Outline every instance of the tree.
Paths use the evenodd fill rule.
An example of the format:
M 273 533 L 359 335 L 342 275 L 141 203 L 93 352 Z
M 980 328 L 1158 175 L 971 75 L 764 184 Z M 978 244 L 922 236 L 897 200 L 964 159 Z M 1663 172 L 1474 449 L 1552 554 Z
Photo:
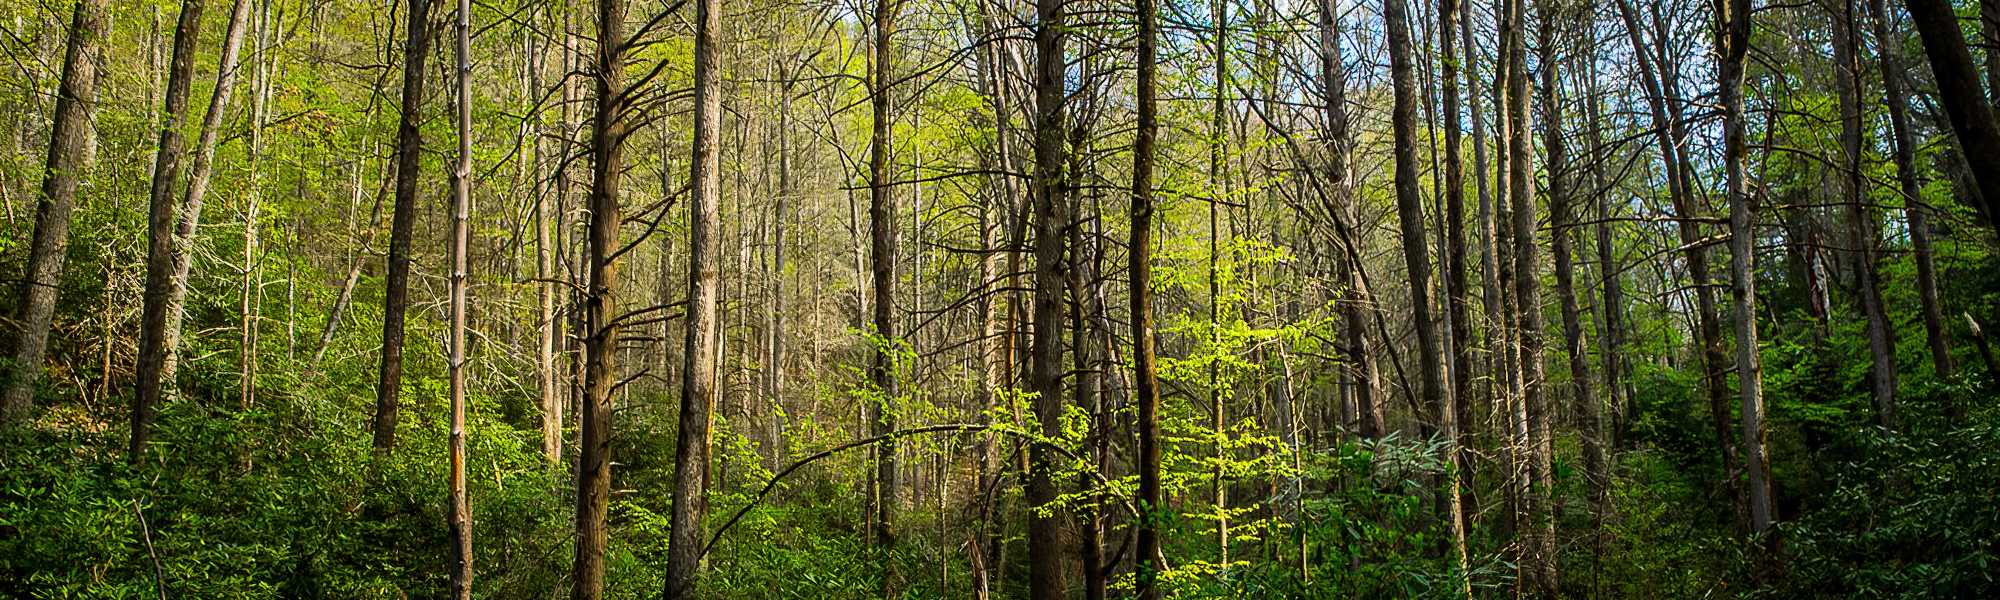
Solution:
M 1725 190 L 1730 207 L 1730 237 L 1733 322 L 1737 339 L 1736 360 L 1740 402 L 1743 453 L 1747 475 L 1747 500 L 1752 536 L 1762 536 L 1771 530 L 1775 517 L 1771 495 L 1770 468 L 1766 451 L 1766 430 L 1762 389 L 1762 365 L 1758 350 L 1755 265 L 1755 211 L 1747 182 L 1746 118 L 1744 112 L 1743 87 L 1753 19 L 1751 0 L 1731 0 L 1717 5 L 1717 44 L 1721 60 L 1718 71 L 1720 108 L 1722 112 Z
M 1905 0 L 1921 39 L 1935 77 L 1940 100 L 1977 189 L 1987 227 L 2000 231 L 2000 124 L 1995 123 L 1993 106 L 1987 102 L 1952 6 L 1948 0 Z
M 1033 199 L 1035 263 L 1030 381 L 1038 433 L 1051 440 L 1058 439 L 1062 431 L 1064 362 L 1063 358 L 1064 288 L 1065 227 L 1069 226 L 1066 195 L 1069 183 L 1062 169 L 1065 162 L 1064 59 L 1065 14 L 1062 0 L 1036 0 L 1034 95 L 1035 99 Z M 1029 527 L 1031 597 L 1041 600 L 1063 597 L 1067 592 L 1067 558 L 1075 555 L 1065 550 L 1066 519 L 1060 507 L 1051 506 L 1059 496 L 1057 470 L 1062 461 L 1047 443 L 1033 445 L 1030 452 L 1031 470 L 1025 498 L 1034 510 Z
M 454 600 L 471 600 L 473 579 L 471 521 L 466 485 L 467 332 L 468 292 L 468 258 L 470 241 L 472 128 L 470 0 L 458 0 L 456 25 L 457 61 L 454 103 L 458 141 L 457 154 L 451 177 L 452 188 L 449 353 L 448 362 L 449 380 L 449 528 L 453 541 L 453 561 L 451 565 L 451 589 Z
M 1869 380 L 1878 423 L 1890 429 L 1896 428 L 1896 370 L 1894 362 L 1895 342 L 1881 293 L 1877 246 L 1880 242 L 1875 211 L 1866 204 L 1867 186 L 1863 172 L 1863 117 L 1861 103 L 1862 76 L 1860 23 L 1855 0 L 1846 0 L 1835 8 L 1834 43 L 1836 83 L 1841 124 L 1842 169 L 1845 175 L 1843 191 L 1848 211 L 1849 244 L 1853 257 L 1856 291 L 1864 318 L 1871 359 Z
M 395 446 L 403 365 L 405 318 L 408 307 L 408 280 L 411 263 L 411 240 L 414 230 L 423 145 L 421 128 L 426 82 L 426 70 L 431 40 L 429 13 L 431 0 L 408 0 L 401 105 L 395 154 L 396 159 L 394 196 L 385 280 L 382 344 L 375 417 L 373 422 L 374 446 L 378 452 L 386 452 Z
M 631 129 L 626 120 L 630 93 L 623 72 L 628 44 L 624 23 L 626 8 L 624 0 L 597 0 L 597 49 L 594 66 L 594 90 L 589 153 L 592 157 L 585 250 L 588 280 L 582 294 L 582 335 L 583 357 L 579 455 L 576 470 L 575 560 L 571 577 L 573 600 L 597 600 L 603 593 L 612 456 L 613 411 L 611 403 L 617 378 L 618 302 L 618 274 L 615 260 L 621 251 L 620 230 L 622 215 L 620 180 L 623 170 L 623 146 Z M 679 496 L 677 487 L 674 502 L 674 534 L 680 533 L 680 513 L 701 500 Z M 689 411 L 683 401 L 682 439 L 691 433 L 686 423 L 690 412 L 706 428 L 707 412 Z M 670 537 L 670 553 L 686 550 L 680 534 Z M 668 597 L 675 598 L 672 585 L 678 581 L 670 573 Z M 690 356 L 714 357 L 712 352 L 690 352 Z M 712 299 L 707 317 L 713 319 Z M 689 458 L 683 451 L 681 463 Z
M 44 167 L 33 238 L 13 317 L 11 360 L 4 390 L 0 390 L 0 423 L 23 423 L 31 412 L 58 297 L 78 188 L 90 166 L 85 150 L 93 131 L 99 76 L 94 56 L 100 52 L 107 25 L 105 0 L 80 0 L 75 4 Z
M 721 195 L 718 150 L 720 103 L 721 7 L 718 0 L 696 0 L 695 110 L 690 172 L 690 230 L 687 323 L 673 485 L 674 500 L 670 523 L 669 564 L 665 595 L 669 598 L 691 597 L 701 555 L 702 519 L 707 507 L 705 495 L 710 447 L 709 419 L 715 407 L 718 280 L 716 253 Z
M 1917 166 L 1904 79 L 1906 73 L 1900 49 L 1902 37 L 1892 28 L 1884 0 L 1869 0 L 1868 7 L 1873 34 L 1877 42 L 1877 57 L 1883 80 L 1883 102 L 1887 109 L 1891 126 L 1892 156 L 1896 168 L 1897 190 L 1902 199 L 1908 226 L 1922 320 L 1935 374 L 1939 379 L 1951 379 L 1955 370 L 1940 305 L 1929 214 L 1933 209 L 1923 199 Z
M 895 305 L 896 260 L 895 205 L 890 171 L 893 116 L 891 112 L 894 54 L 889 42 L 894 32 L 898 0 L 876 0 L 874 12 L 870 97 L 872 117 L 869 168 L 870 203 L 869 208 L 871 269 L 873 289 L 873 334 L 881 338 L 868 371 L 881 401 L 873 407 L 872 435 L 882 436 L 896 429 L 895 402 L 898 392 L 895 359 L 896 349 Z M 875 508 L 873 542 L 884 553 L 894 546 L 893 522 L 897 501 L 897 464 L 895 440 L 890 439 L 877 446 L 876 492 L 870 499 Z M 891 574 L 884 576 L 884 590 L 888 590 Z
M 1158 9 L 1154 0 L 1137 0 L 1138 35 L 1136 96 L 1137 128 L 1134 145 L 1128 250 L 1129 294 L 1135 401 L 1138 407 L 1139 509 L 1135 555 L 1135 595 L 1141 600 L 1154 600 L 1159 597 L 1158 580 L 1164 565 L 1156 558 L 1161 554 L 1160 525 L 1166 509 L 1161 483 L 1160 398 L 1154 330 L 1151 264 L 1153 217 L 1153 173 L 1158 125 L 1156 98 Z
M 1402 248 L 1410 282 L 1412 318 L 1416 328 L 1423 403 L 1437 423 L 1437 435 L 1447 457 L 1456 457 L 1457 423 L 1444 368 L 1445 352 L 1432 316 L 1429 263 L 1422 205 L 1419 197 L 1421 176 L 1416 162 L 1416 89 L 1407 10 L 1403 0 L 1385 0 L 1383 12 L 1391 62 L 1393 97 L 1391 120 L 1394 138 L 1395 190 L 1397 211 L 1402 232 Z M 1468 572 L 1463 507 L 1460 502 L 1460 480 L 1456 469 L 1448 467 L 1438 483 L 1448 535 L 1448 557 L 1456 574 Z M 1455 574 L 1458 595 L 1472 597 L 1469 577 Z

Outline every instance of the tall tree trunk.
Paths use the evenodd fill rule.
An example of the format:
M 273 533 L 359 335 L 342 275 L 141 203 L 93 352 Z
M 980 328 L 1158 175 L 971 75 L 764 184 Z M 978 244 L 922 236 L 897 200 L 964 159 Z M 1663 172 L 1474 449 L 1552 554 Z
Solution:
M 895 404 L 898 393 L 895 359 L 897 348 L 894 289 L 896 280 L 895 210 L 890 170 L 893 119 L 890 87 L 893 81 L 893 52 L 889 42 L 893 34 L 898 0 L 876 0 L 873 13 L 870 101 L 872 114 L 869 171 L 870 195 L 870 265 L 873 289 L 872 309 L 874 334 L 880 338 L 869 369 L 870 380 L 882 397 L 872 408 L 872 435 L 885 435 L 896 428 Z M 877 495 L 871 499 L 875 508 L 872 542 L 886 557 L 895 543 L 893 527 L 897 501 L 897 462 L 895 441 L 888 440 L 876 446 Z M 888 591 L 894 572 L 884 572 L 883 589 Z M 885 557 L 883 564 L 892 564 Z
M 1911 242 L 1922 320 L 1935 373 L 1939 380 L 1951 380 L 1955 371 L 1938 292 L 1929 218 L 1931 209 L 1923 199 L 1915 159 L 1915 143 L 1912 134 L 1904 79 L 1906 73 L 1901 54 L 1902 35 L 1892 27 L 1884 0 L 1869 0 L 1868 4 L 1873 32 L 1877 42 L 1879 64 L 1883 78 L 1883 100 L 1888 110 L 1899 193 L 1902 197 Z M 1987 1 L 1983 6 L 1996 5 Z
M 1159 599 L 1158 579 L 1163 566 L 1158 558 L 1161 552 L 1160 526 L 1165 510 L 1161 478 L 1161 460 L 1159 410 L 1160 395 L 1156 361 L 1151 282 L 1152 231 L 1154 214 L 1153 177 L 1158 121 L 1156 98 L 1158 8 L 1155 0 L 1137 0 L 1138 37 L 1136 94 L 1137 125 L 1133 156 L 1128 255 L 1130 320 L 1133 349 L 1134 392 L 1138 413 L 1139 513 L 1137 517 L 1137 543 L 1134 556 L 1136 596 L 1141 600 Z
M 1432 412 L 1447 461 L 1456 456 L 1457 421 L 1444 371 L 1445 352 L 1433 319 L 1429 261 L 1420 192 L 1422 175 L 1417 164 L 1415 115 L 1418 91 L 1415 80 L 1410 25 L 1404 0 L 1385 0 L 1383 13 L 1392 73 L 1393 101 L 1391 117 L 1394 145 L 1394 184 L 1398 217 L 1402 235 L 1402 248 L 1410 283 L 1412 320 L 1415 325 L 1420 365 L 1423 406 Z M 1453 569 L 1456 594 L 1470 599 L 1472 593 L 1467 568 L 1463 507 L 1460 503 L 1460 479 L 1456 468 L 1447 468 L 1438 485 L 1448 534 L 1448 557 Z
M 1549 403 L 1544 386 L 1545 377 L 1540 280 L 1540 250 L 1535 241 L 1537 227 L 1528 103 L 1530 90 L 1526 60 L 1525 3 L 1521 0 L 1510 0 L 1506 18 L 1508 29 L 1506 55 L 1513 66 L 1508 70 L 1506 118 L 1510 121 L 1509 178 L 1514 244 L 1514 277 L 1517 329 L 1520 357 L 1522 414 L 1529 460 L 1528 535 L 1530 559 L 1524 563 L 1529 591 L 1541 596 L 1556 595 L 1556 558 L 1554 554 Z M 1548 3 L 1539 3 L 1544 40 L 1548 40 L 1554 12 Z
M 262 280 L 259 271 L 259 219 L 262 185 L 261 160 L 264 144 L 263 134 L 270 92 L 270 75 L 272 59 L 268 51 L 273 36 L 271 30 L 270 3 L 266 1 L 257 5 L 253 80 L 251 84 L 252 102 L 250 114 L 249 183 L 244 195 L 243 222 L 243 248 L 240 272 L 239 309 L 239 409 L 247 410 L 254 402 L 258 361 L 258 301 L 261 291 Z
M 1905 0 L 1921 38 L 1938 86 L 1940 100 L 1979 192 L 1980 206 L 1989 227 L 2000 232 L 2000 125 L 1994 121 L 1994 106 L 1987 101 L 1950 0 Z
M 1755 215 L 1747 180 L 1746 118 L 1743 89 L 1752 25 L 1751 0 L 1728 0 L 1717 5 L 1718 48 L 1721 59 L 1718 71 L 1720 108 L 1722 112 L 1725 190 L 1730 206 L 1730 236 L 1733 320 L 1737 339 L 1736 362 L 1740 395 L 1742 443 L 1747 477 L 1747 503 L 1752 535 L 1762 536 L 1770 530 L 1775 518 L 1765 440 L 1766 435 L 1758 339 L 1755 279 Z
M 667 599 L 690 597 L 696 592 L 693 585 L 700 563 L 702 520 L 707 508 L 705 493 L 711 441 L 710 425 L 716 387 L 718 331 L 717 324 L 718 284 L 717 255 L 720 194 L 720 168 L 719 153 L 721 8 L 719 0 L 697 0 L 695 68 L 695 109 L 690 174 L 690 230 L 687 323 L 674 475 L 674 500 L 670 523 L 669 569 L 666 584 Z
M 1726 371 L 1729 363 L 1723 345 L 1715 291 L 1711 284 L 1708 249 L 1697 221 L 1702 215 L 1689 181 L 1680 143 L 1682 127 L 1676 111 L 1670 110 L 1668 96 L 1653 58 L 1653 49 L 1642 39 L 1642 29 L 1630 0 L 1618 0 L 1618 7 L 1634 52 L 1645 90 L 1654 134 L 1661 153 L 1663 173 L 1677 220 L 1677 230 L 1696 297 L 1695 342 L 1700 346 L 1703 374 L 1703 391 L 1708 401 L 1712 427 L 1717 439 L 1717 450 L 1724 465 L 1735 465 L 1736 457 L 1728 416 Z M 1741 505 L 1742 499 L 1733 484 L 1725 483 L 1731 490 L 1736 503 Z M 1655 40 L 1660 47 L 1667 46 L 1663 40 Z
M 78 187 L 91 168 L 86 151 L 93 130 L 98 82 L 97 57 L 107 29 L 106 0 L 81 0 L 75 5 L 48 145 L 33 237 L 12 323 L 11 371 L 0 394 L 0 423 L 22 423 L 30 416 L 56 306 Z
M 527 122 L 533 195 L 533 221 L 536 251 L 535 278 L 537 322 L 536 370 L 542 453 L 551 464 L 559 464 L 561 460 L 564 404 L 560 390 L 556 361 L 556 351 L 560 328 L 556 306 L 558 289 L 554 224 L 559 218 L 552 191 L 557 182 L 545 169 L 544 119 L 539 112 Z M 531 32 L 523 32 L 527 49 L 527 87 L 524 91 L 531 97 L 543 94 L 542 74 L 546 53 L 545 46 L 537 45 L 538 37 Z M 540 23 L 542 15 L 538 6 L 529 13 L 531 22 Z M 558 145 L 557 156 L 567 155 L 567 150 Z
M 470 238 L 472 126 L 470 80 L 472 73 L 470 20 L 471 0 L 458 0 L 456 26 L 457 57 L 455 110 L 458 150 L 451 178 L 452 198 L 449 351 L 448 361 L 449 379 L 449 526 L 453 549 L 450 579 L 453 600 L 471 600 L 473 580 L 471 518 L 466 486 L 467 332 L 468 296 L 468 259 Z
M 1450 329 L 1449 342 L 1450 408 L 1459 431 L 1455 444 L 1464 444 L 1467 440 L 1464 432 L 1469 426 L 1472 352 L 1470 336 L 1467 265 L 1465 259 L 1468 244 L 1464 231 L 1465 207 L 1464 172 L 1461 155 L 1461 122 L 1459 86 L 1460 60 L 1457 47 L 1460 14 L 1464 12 L 1465 0 L 1445 0 L 1439 4 L 1439 42 L 1442 84 L 1441 90 L 1444 131 L 1444 193 L 1446 205 L 1443 224 L 1446 249 L 1442 266 Z M 1453 458 L 1462 478 L 1469 476 L 1469 458 L 1462 447 Z
M 1834 40 L 1835 65 L 1845 180 L 1843 191 L 1848 209 L 1849 239 L 1860 307 L 1863 313 L 1871 360 L 1869 382 L 1878 424 L 1891 429 L 1896 428 L 1896 397 L 1897 375 L 1894 362 L 1895 342 L 1881 294 L 1878 259 L 1879 229 L 1874 209 L 1868 206 L 1863 151 L 1863 110 L 1861 104 L 1862 69 L 1858 10 L 1855 0 L 1846 0 L 1835 7 Z
M 603 594 L 612 455 L 613 418 L 612 395 L 618 376 L 617 359 L 618 276 L 614 260 L 620 250 L 622 146 L 631 128 L 624 118 L 630 105 L 624 71 L 626 44 L 624 0 L 598 0 L 594 103 L 589 152 L 593 160 L 587 210 L 589 215 L 585 253 L 589 278 L 582 292 L 582 364 L 575 526 L 575 557 L 571 579 L 573 600 L 598 600 Z M 678 486 L 691 456 L 683 451 L 676 461 L 668 595 L 673 599 L 674 568 L 681 564 L 672 553 L 687 552 L 691 543 L 683 541 L 681 514 L 703 500 L 682 495 L 688 489 L 701 490 L 699 483 L 691 488 Z M 695 427 L 706 440 L 706 402 L 691 411 L 684 400 L 680 436 L 683 441 Z M 713 303 L 706 314 L 696 315 L 690 307 L 690 321 L 713 322 Z M 712 361 L 712 352 L 689 353 Z M 693 220 L 699 220 L 704 213 L 696 212 Z M 707 380 L 714 378 L 711 364 Z M 690 415 L 697 424 L 688 426 Z M 698 198 L 693 206 L 703 207 Z M 697 477 L 706 470 L 696 469 Z
M 431 31 L 429 19 L 430 0 L 408 0 L 406 23 L 408 33 L 404 53 L 404 68 L 396 154 L 397 160 L 394 198 L 385 280 L 382 344 L 377 393 L 376 413 L 373 420 L 374 448 L 383 453 L 396 446 L 395 431 L 398 422 L 405 332 L 404 325 L 408 303 L 408 279 L 411 262 L 411 240 L 415 226 L 415 213 L 421 170 L 423 143 L 421 129 Z
M 1375 371 L 1366 345 L 1363 288 L 1359 267 L 1359 240 L 1352 238 L 1357 229 L 1358 206 L 1353 197 L 1351 156 L 1352 142 L 1346 105 L 1346 80 L 1338 7 L 1334 0 L 1319 0 L 1318 5 L 1319 63 L 1325 126 L 1323 143 L 1327 146 L 1330 201 L 1325 209 L 1331 219 L 1345 222 L 1346 226 L 1336 226 L 1338 276 L 1348 295 L 1339 304 L 1339 331 L 1341 354 L 1349 364 L 1348 388 L 1344 393 L 1352 398 L 1361 438 L 1374 439 L 1384 434 L 1382 407 L 1375 394 Z
M 1552 13 L 1544 10 L 1541 45 L 1542 113 L 1549 201 L 1552 225 L 1551 241 L 1560 316 L 1564 334 L 1564 346 L 1571 377 L 1572 398 L 1583 450 L 1586 487 L 1594 503 L 1606 495 L 1608 483 L 1604 444 L 1599 429 L 1603 400 L 1596 394 L 1589 366 L 1576 286 L 1575 249 L 1573 245 L 1578 225 L 1575 214 L 1569 150 L 1564 137 L 1564 103 L 1557 27 L 1573 28 L 1573 18 L 1570 14 Z M 1592 569 L 1593 575 L 1599 563 L 1593 558 Z
M 1035 260 L 1030 387 L 1037 395 L 1032 406 L 1040 434 L 1050 439 L 1059 439 L 1062 430 L 1064 361 L 1063 356 L 1065 227 L 1069 224 L 1066 197 L 1069 183 L 1063 172 L 1065 161 L 1064 60 L 1064 12 L 1062 0 L 1036 0 L 1034 93 L 1035 97 L 1035 155 L 1034 186 Z M 1066 549 L 1067 514 L 1051 504 L 1057 500 L 1059 455 L 1044 444 L 1035 444 L 1030 451 L 1031 469 L 1026 497 L 1033 514 L 1029 525 L 1030 593 L 1036 600 L 1049 600 L 1066 596 L 1070 553 Z
M 1229 99 L 1228 42 L 1229 0 L 1212 0 L 1214 36 L 1213 55 L 1213 93 L 1209 147 L 1208 179 L 1212 197 L 1208 202 L 1208 323 L 1210 353 L 1222 353 L 1220 271 L 1221 207 L 1231 194 L 1231 189 L 1224 148 L 1229 142 Z M 1210 359 L 1206 367 L 1207 385 L 1212 430 L 1216 441 L 1215 462 L 1210 481 L 1215 504 L 1216 536 L 1220 557 L 1218 562 L 1226 571 L 1231 560 L 1228 481 L 1225 464 L 1230 458 L 1227 443 L 1227 397 L 1222 393 L 1219 372 L 1219 360 Z

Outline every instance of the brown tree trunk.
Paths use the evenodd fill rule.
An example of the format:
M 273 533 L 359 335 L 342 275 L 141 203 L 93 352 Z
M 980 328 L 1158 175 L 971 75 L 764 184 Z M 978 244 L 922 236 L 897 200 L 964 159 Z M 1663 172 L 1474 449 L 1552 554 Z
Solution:
M 893 51 L 889 44 L 894 31 L 898 0 L 876 0 L 873 13 L 870 101 L 872 111 L 869 172 L 870 267 L 873 287 L 872 322 L 878 344 L 869 369 L 870 380 L 882 397 L 872 408 L 871 434 L 881 436 L 896 428 L 895 406 L 898 390 L 894 355 L 899 351 L 896 334 L 894 289 L 896 280 L 895 211 L 892 185 L 890 181 L 892 115 L 890 87 L 893 81 Z M 897 500 L 897 445 L 893 438 L 875 446 L 877 493 L 871 500 L 875 509 L 872 542 L 886 558 L 895 544 L 894 523 Z M 894 572 L 884 572 L 883 589 L 888 591 Z
M 720 168 L 718 140 L 720 134 L 721 92 L 720 82 L 721 8 L 719 0 L 698 0 L 696 25 L 694 130 L 691 155 L 690 238 L 688 315 L 674 475 L 674 500 L 670 523 L 669 567 L 666 584 L 666 598 L 675 599 L 694 596 L 693 583 L 699 568 L 703 529 L 701 522 L 708 504 L 705 495 L 711 440 L 710 424 L 716 390 L 718 276 L 717 257 L 720 193 Z
M 1162 490 L 1159 409 L 1160 399 L 1152 308 L 1151 269 L 1153 215 L 1153 175 L 1158 121 L 1156 100 L 1158 7 L 1155 0 L 1137 0 L 1138 39 L 1136 95 L 1137 129 L 1134 143 L 1128 250 L 1129 292 L 1135 397 L 1138 413 L 1139 510 L 1134 558 L 1136 595 L 1139 600 L 1159 599 L 1158 579 L 1163 566 L 1158 557 L 1161 553 L 1160 524 L 1165 513 Z
M 132 400 L 129 460 L 139 461 L 147 442 L 154 411 L 165 395 L 167 363 L 172 350 L 165 338 L 174 266 L 173 253 L 177 208 L 175 198 L 181 167 L 184 139 L 181 130 L 191 89 L 192 69 L 201 29 L 202 0 L 184 0 L 176 29 L 173 52 L 170 64 L 160 141 L 157 145 L 149 198 L 147 263 L 137 361 L 137 389 Z
M 1062 0 L 1037 0 L 1035 38 L 1035 168 L 1033 176 L 1035 239 L 1035 260 L 1030 387 L 1037 395 L 1032 405 L 1039 433 L 1050 439 L 1060 438 L 1064 410 L 1062 378 L 1067 367 L 1063 356 L 1065 227 L 1069 224 L 1066 197 L 1069 183 L 1063 172 L 1065 160 L 1064 62 L 1064 13 Z M 1035 444 L 1030 451 L 1031 470 L 1025 498 L 1033 510 L 1029 526 L 1030 596 L 1038 600 L 1061 598 L 1068 594 L 1068 563 L 1075 554 L 1065 549 L 1069 515 L 1050 506 L 1060 494 L 1057 471 L 1062 461 L 1058 454 L 1044 444 Z
M 1561 65 L 1557 57 L 1557 27 L 1572 27 L 1570 15 L 1544 13 L 1541 46 L 1542 114 L 1549 201 L 1552 225 L 1551 243 L 1560 316 L 1564 334 L 1564 346 L 1571 377 L 1572 398 L 1583 450 L 1586 487 L 1594 502 L 1605 497 L 1608 484 L 1604 445 L 1598 426 L 1601 418 L 1602 401 L 1595 391 L 1589 367 L 1576 287 L 1574 236 L 1578 226 L 1573 207 L 1574 201 L 1568 150 L 1565 140 Z M 1593 573 L 1598 563 L 1593 559 Z
M 1445 351 L 1434 321 L 1426 234 L 1419 188 L 1423 176 L 1418 167 L 1415 116 L 1418 91 L 1415 80 L 1410 25 L 1404 0 L 1385 0 L 1383 12 L 1392 74 L 1393 98 L 1391 117 L 1394 145 L 1394 184 L 1398 217 L 1402 235 L 1402 248 L 1410 283 L 1412 318 L 1416 331 L 1422 386 L 1422 404 L 1436 420 L 1438 440 L 1444 445 L 1445 457 L 1456 457 L 1457 421 L 1444 368 Z M 1472 593 L 1467 571 L 1463 506 L 1460 502 L 1460 478 L 1456 469 L 1447 468 L 1438 485 L 1448 537 L 1448 559 L 1453 567 L 1454 591 L 1458 596 L 1470 598 Z
M 96 62 L 107 27 L 106 0 L 81 0 L 75 5 L 52 124 L 33 236 L 13 320 L 11 366 L 0 401 L 0 423 L 22 423 L 30 416 L 58 296 L 60 279 L 64 266 L 77 189 L 91 167 L 85 150 L 94 127 L 98 74 Z
M 399 417 L 405 315 L 408 307 L 408 279 L 411 262 L 411 240 L 415 226 L 415 213 L 421 169 L 423 144 L 421 129 L 431 31 L 429 19 L 430 0 L 409 0 L 406 22 L 408 33 L 404 55 L 404 69 L 396 155 L 397 159 L 395 187 L 385 280 L 382 344 L 377 393 L 376 413 L 373 420 L 374 448 L 384 453 L 396 445 L 395 432 Z
M 1990 228 L 2000 231 L 2000 124 L 1995 123 L 1993 104 L 1987 101 L 1952 5 L 1948 0 L 1905 0 L 1921 38 L 1938 86 L 1939 96 L 1963 155 L 1978 189 L 1982 204 L 1978 207 Z
M 1520 353 L 1522 420 L 1526 430 L 1529 482 L 1527 536 L 1530 559 L 1524 563 L 1529 591 L 1548 597 L 1557 594 L 1550 439 L 1550 404 L 1544 387 L 1545 379 L 1543 327 L 1540 281 L 1540 249 L 1535 242 L 1537 227 L 1528 103 L 1530 90 L 1526 60 L 1525 6 L 1523 0 L 1509 1 L 1506 55 L 1513 65 L 1509 70 L 1506 118 L 1511 122 L 1509 194 L 1512 210 L 1517 333 Z M 1548 3 L 1537 3 L 1541 16 L 1543 46 L 1551 44 L 1552 21 L 1556 16 Z
M 471 600 L 473 579 L 471 519 L 466 487 L 467 333 L 468 295 L 468 259 L 470 238 L 472 129 L 470 80 L 472 72 L 470 20 L 471 0 L 458 0 L 456 26 L 457 55 L 455 112 L 458 143 L 456 159 L 451 176 L 452 200 L 449 350 L 449 462 L 448 485 L 450 499 L 448 516 L 453 552 L 450 574 L 451 593 L 454 600 Z
M 597 35 L 594 101 L 590 147 L 592 174 L 587 211 L 589 215 L 585 253 L 588 277 L 582 296 L 582 367 L 579 425 L 580 442 L 576 473 L 575 557 L 571 579 L 573 600 L 597 600 L 603 594 L 612 455 L 613 418 L 612 397 L 617 379 L 618 285 L 615 257 L 620 250 L 622 145 L 631 129 L 625 118 L 629 104 L 625 79 L 625 1 L 600 0 L 596 3 Z M 699 483 L 693 487 L 675 487 L 669 553 L 691 552 L 693 536 L 681 536 L 681 513 L 702 500 L 682 495 L 688 489 L 701 490 Z M 706 439 L 707 412 L 698 407 L 689 411 L 684 400 L 680 435 L 683 440 L 691 433 L 687 418 L 692 416 Z M 678 485 L 691 455 L 681 453 L 674 473 Z M 668 598 L 673 598 L 673 574 L 670 570 Z M 712 360 L 713 353 L 689 353 Z M 713 304 L 704 316 L 713 319 Z M 670 569 L 680 563 L 670 558 Z

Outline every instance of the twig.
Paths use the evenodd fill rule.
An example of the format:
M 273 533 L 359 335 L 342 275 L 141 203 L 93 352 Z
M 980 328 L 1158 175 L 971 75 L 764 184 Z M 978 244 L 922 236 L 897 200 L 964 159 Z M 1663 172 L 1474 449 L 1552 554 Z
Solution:
M 139 501 L 135 499 L 132 504 L 141 526 L 142 538 L 143 542 L 154 569 L 156 592 L 160 600 L 166 600 L 167 596 L 164 585 L 163 569 L 156 552 L 150 534 L 150 529 Z

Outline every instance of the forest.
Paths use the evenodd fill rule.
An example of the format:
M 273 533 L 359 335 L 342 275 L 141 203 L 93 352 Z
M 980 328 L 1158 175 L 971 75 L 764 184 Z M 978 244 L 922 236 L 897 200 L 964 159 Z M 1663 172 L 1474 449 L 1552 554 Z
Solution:
M 0 596 L 24 598 L 714 598 L 1971 598 L 2000 596 L 2000 370 L 1989 341 L 2000 313 L 2000 0 L 0 0 L 0 336 Z

